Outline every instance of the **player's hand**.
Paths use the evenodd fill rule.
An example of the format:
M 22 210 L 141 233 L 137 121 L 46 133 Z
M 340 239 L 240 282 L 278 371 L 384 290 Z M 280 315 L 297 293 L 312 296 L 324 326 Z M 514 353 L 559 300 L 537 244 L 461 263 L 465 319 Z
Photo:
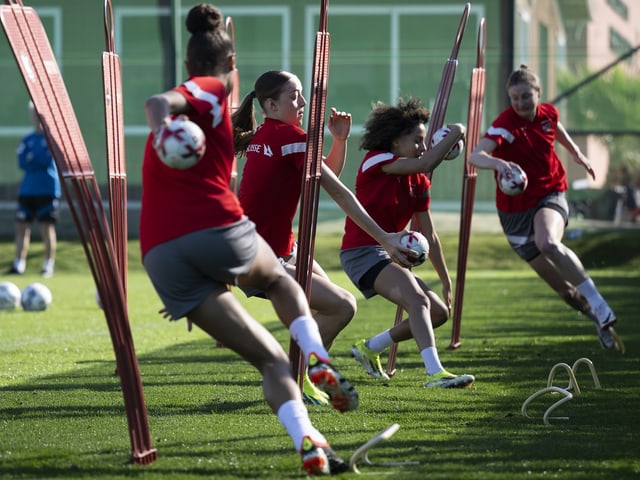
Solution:
M 595 173 L 592 167 L 590 162 L 582 152 L 576 152 L 578 153 L 574 155 L 574 161 L 580 165 L 582 165 L 586 170 L 592 178 L 594 181 L 595 179 Z
M 383 242 L 382 245 L 395 263 L 407 268 L 412 266 L 411 262 L 408 260 L 408 256 L 415 256 L 417 252 L 414 252 L 410 249 L 403 246 L 402 247 L 401 238 L 408 233 L 407 230 L 395 233 L 387 233 Z
M 333 106 L 330 111 L 330 114 L 328 122 L 328 128 L 333 137 L 340 140 L 345 140 L 349 137 L 352 123 L 352 118 L 350 113 L 339 111 L 338 112 Z

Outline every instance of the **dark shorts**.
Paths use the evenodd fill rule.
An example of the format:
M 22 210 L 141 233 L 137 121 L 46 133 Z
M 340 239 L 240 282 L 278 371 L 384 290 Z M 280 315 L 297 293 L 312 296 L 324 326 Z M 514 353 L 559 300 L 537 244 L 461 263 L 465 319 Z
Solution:
M 510 245 L 515 252 L 524 260 L 528 262 L 537 257 L 541 253 L 535 245 L 534 236 L 534 216 L 541 208 L 550 208 L 560 213 L 564 220 L 566 226 L 568 222 L 569 210 L 568 204 L 564 192 L 556 192 L 542 198 L 535 207 L 523 212 L 512 213 L 498 212 L 500 223 Z
M 258 240 L 254 222 L 244 219 L 230 226 L 215 228 L 194 232 L 156 246 L 147 252 L 143 260 L 144 267 L 164 305 L 174 320 L 185 316 L 203 302 L 207 296 L 215 291 L 227 289 L 227 284 L 236 285 L 238 276 L 248 272 L 255 258 L 258 248 Z
M 293 246 L 293 250 L 290 255 L 285 256 L 281 256 L 277 257 L 279 261 L 285 268 L 295 279 L 295 270 L 297 258 L 297 243 Z M 244 286 L 239 287 L 248 298 L 253 297 L 261 298 L 266 299 L 267 297 L 264 291 L 254 287 Z
M 19 196 L 16 214 L 16 221 L 23 223 L 30 223 L 37 219 L 40 222 L 56 223 L 59 216 L 59 199 L 52 196 Z
M 371 298 L 377 294 L 373 287 L 376 279 L 379 274 L 388 264 L 392 263 L 390 256 L 382 246 L 364 246 L 340 251 L 340 261 L 345 272 L 350 279 L 366 298 Z

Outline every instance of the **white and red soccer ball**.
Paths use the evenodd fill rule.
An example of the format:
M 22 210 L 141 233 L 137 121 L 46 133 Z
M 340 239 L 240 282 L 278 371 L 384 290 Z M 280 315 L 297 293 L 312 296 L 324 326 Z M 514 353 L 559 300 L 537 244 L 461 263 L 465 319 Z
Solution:
M 407 234 L 401 237 L 400 242 L 403 247 L 408 248 L 415 252 L 415 255 L 407 256 L 408 261 L 410 262 L 413 267 L 418 266 L 425 262 L 429 254 L 430 248 L 428 241 L 420 232 L 414 231 L 409 231 Z
M 503 193 L 510 196 L 515 196 L 520 194 L 527 188 L 528 180 L 526 173 L 518 164 L 511 164 L 511 170 L 508 175 L 498 174 L 498 186 Z
M 169 125 L 165 126 L 159 131 L 154 140 L 154 147 L 161 161 L 169 167 L 181 170 L 187 169 L 193 166 L 201 159 L 205 152 L 206 145 L 205 136 L 202 130 L 198 125 L 184 117 L 178 117 L 172 121 Z
M 448 127 L 443 127 L 434 132 L 431 141 L 431 148 L 432 148 L 443 140 L 451 131 Z M 449 151 L 444 158 L 446 160 L 450 160 L 454 159 L 459 156 L 464 147 L 464 140 L 461 138 Z

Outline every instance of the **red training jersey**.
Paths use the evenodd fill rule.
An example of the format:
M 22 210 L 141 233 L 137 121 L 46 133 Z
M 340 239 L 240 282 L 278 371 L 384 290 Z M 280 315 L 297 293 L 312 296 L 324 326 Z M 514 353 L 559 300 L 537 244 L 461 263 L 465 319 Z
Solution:
M 301 128 L 270 118 L 266 118 L 258 128 L 246 152 L 246 162 L 244 167 L 238 196 L 245 213 L 256 225 L 257 230 L 272 248 L 277 256 L 287 256 L 292 252 L 294 243 L 293 223 L 301 193 L 303 169 L 305 162 L 306 143 L 307 135 Z
M 551 104 L 540 104 L 537 108 L 536 115 L 533 121 L 522 118 L 510 107 L 501 113 L 486 132 L 485 137 L 497 142 L 497 147 L 491 155 L 518 164 L 523 168 L 528 178 L 528 186 L 522 194 L 510 197 L 496 187 L 496 205 L 498 210 L 507 213 L 524 211 L 534 207 L 541 198 L 551 193 L 567 190 L 566 172 L 556 152 L 554 144 L 559 115 L 557 108 Z
M 430 207 L 430 179 L 423 173 L 418 173 L 407 175 L 390 175 L 383 172 L 382 165 L 403 160 L 389 152 L 377 151 L 372 151 L 367 153 L 357 173 L 356 180 L 355 194 L 365 209 L 381 228 L 388 232 L 396 232 L 406 228 L 413 215 L 418 212 L 427 211 Z M 370 236 L 347 217 L 345 221 L 345 229 L 341 249 L 346 249 L 370 245 L 378 245 L 377 241 Z
M 149 136 L 145 147 L 142 171 L 142 183 L 143 187 L 140 223 L 140 245 L 143 256 L 156 245 L 195 231 L 232 224 L 242 218 L 243 211 L 236 197 L 230 189 L 231 173 L 234 156 L 233 134 L 227 103 L 227 94 L 225 86 L 218 78 L 207 76 L 193 76 L 173 90 L 183 95 L 193 110 L 187 116 L 202 129 L 206 138 L 206 150 L 200 161 L 188 169 L 180 170 L 166 166 L 159 158 L 152 144 L 153 132 Z

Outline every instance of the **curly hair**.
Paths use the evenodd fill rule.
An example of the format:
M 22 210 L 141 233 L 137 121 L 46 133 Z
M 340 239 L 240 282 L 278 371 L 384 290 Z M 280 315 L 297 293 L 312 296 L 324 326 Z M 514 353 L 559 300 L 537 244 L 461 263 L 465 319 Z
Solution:
M 365 131 L 360 142 L 360 150 L 381 150 L 390 151 L 394 140 L 401 136 L 410 133 L 418 124 L 427 123 L 430 117 L 430 111 L 422 104 L 420 99 L 412 98 L 405 100 L 400 98 L 396 106 L 387 105 L 382 102 L 376 102 L 365 124 Z

